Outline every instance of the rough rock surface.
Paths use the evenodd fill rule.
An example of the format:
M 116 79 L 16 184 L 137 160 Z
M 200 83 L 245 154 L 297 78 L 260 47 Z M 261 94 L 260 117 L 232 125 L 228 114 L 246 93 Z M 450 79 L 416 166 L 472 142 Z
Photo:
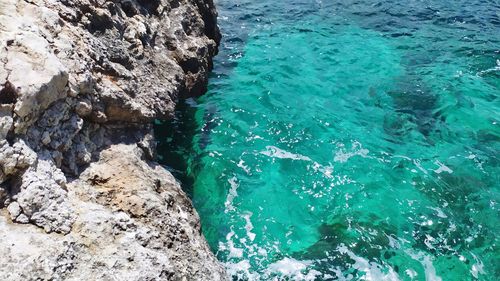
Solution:
M 0 6 L 0 154 L 0 280 L 223 280 L 227 278 L 222 267 L 215 259 L 201 234 L 199 219 L 189 200 L 171 174 L 153 161 L 155 149 L 151 123 L 154 119 L 171 118 L 177 99 L 202 94 L 206 89 L 207 79 L 220 37 L 216 22 L 216 12 L 212 0 L 1 0 Z

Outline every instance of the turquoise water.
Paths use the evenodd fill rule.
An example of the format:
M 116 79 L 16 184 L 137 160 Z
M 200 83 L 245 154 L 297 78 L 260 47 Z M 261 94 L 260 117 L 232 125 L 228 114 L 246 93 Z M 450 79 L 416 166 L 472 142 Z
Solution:
M 211 247 L 235 280 L 500 280 L 500 253 L 497 236 L 500 232 L 500 158 L 499 97 L 500 89 L 500 3 L 496 1 L 314 1 L 238 1 L 218 0 L 219 21 L 224 37 L 207 94 L 197 99 L 190 99 L 179 105 L 175 120 L 156 126 L 161 161 L 182 181 L 201 217 L 203 231 Z

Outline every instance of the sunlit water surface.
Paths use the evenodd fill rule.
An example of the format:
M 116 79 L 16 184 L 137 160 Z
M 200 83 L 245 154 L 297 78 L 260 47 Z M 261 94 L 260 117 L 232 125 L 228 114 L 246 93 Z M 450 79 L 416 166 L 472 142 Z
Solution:
M 219 22 L 224 37 L 206 95 L 180 104 L 174 121 L 156 126 L 160 158 L 183 183 L 201 217 L 204 234 L 213 250 L 235 280 L 500 280 L 500 252 L 497 238 L 500 233 L 499 201 L 500 197 L 500 115 L 500 1 L 392 1 L 218 0 Z

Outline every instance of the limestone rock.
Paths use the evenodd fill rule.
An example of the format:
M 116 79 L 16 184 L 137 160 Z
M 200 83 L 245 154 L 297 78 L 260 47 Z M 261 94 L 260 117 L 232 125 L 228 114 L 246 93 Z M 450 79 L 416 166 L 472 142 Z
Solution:
M 65 189 L 66 179 L 63 173 L 55 167 L 51 160 L 43 160 L 39 159 L 35 167 L 31 167 L 23 174 L 19 193 L 14 196 L 22 210 L 24 215 L 36 225 L 43 228 L 47 232 L 52 232 L 69 233 L 75 217 L 74 211 L 68 201 L 67 197 L 67 193 Z
M 121 145 L 113 146 L 102 152 L 100 161 L 92 164 L 82 174 L 81 179 L 71 182 L 68 186 L 68 199 L 74 207 L 77 216 L 70 233 L 64 236 L 53 233 L 48 235 L 35 226 L 27 225 L 22 228 L 18 225 L 9 223 L 4 217 L 0 215 L 0 249 L 6 249 L 5 255 L 0 255 L 1 276 L 6 280 L 27 280 L 40 278 L 44 280 L 226 280 L 225 272 L 212 255 L 200 232 L 199 220 L 191 204 L 172 175 L 158 165 L 144 160 L 142 150 L 135 145 Z
M 88 102 L 81 101 L 76 104 L 75 109 L 76 113 L 81 117 L 85 117 L 90 115 L 92 112 L 92 107 L 90 103 Z
M 12 115 L 13 113 L 13 109 L 11 105 L 0 105 L 0 140 L 2 139 L 6 139 L 8 135 L 8 133 L 12 130 L 13 124 L 13 119 Z
M 17 202 L 11 202 L 7 208 L 7 209 L 9 212 L 12 220 L 14 220 L 20 215 L 22 211 L 21 208 Z
M 0 178 L 0 183 L 4 182 L 7 178 L 6 177 L 14 174 L 27 168 L 32 165 L 36 162 L 36 155 L 34 151 L 26 145 L 24 141 L 20 140 L 16 142 L 11 146 L 6 140 L 0 140 L 0 169 L 4 178 Z
M 171 174 L 154 162 L 155 146 L 151 121 L 172 117 L 176 103 L 181 98 L 203 94 L 220 37 L 216 22 L 217 15 L 212 0 L 122 0 L 1 0 L 0 5 L 0 248 L 0 280 L 228 280 L 223 267 L 218 263 L 201 234 L 199 219 L 189 200 Z
M 172 175 L 159 165 L 144 160 L 144 152 L 136 145 L 127 145 L 122 144 L 113 146 L 102 152 L 99 161 L 90 165 L 82 174 L 78 183 L 73 183 L 85 188 L 74 189 L 75 195 L 84 201 L 104 206 L 113 212 L 120 215 L 118 222 L 120 226 L 113 230 L 119 233 L 125 230 L 131 231 L 135 235 L 129 235 L 126 242 L 135 245 L 132 253 L 123 253 L 124 258 L 131 255 L 134 260 L 143 263 L 151 263 L 148 267 L 156 267 L 152 273 L 155 278 L 160 278 L 162 274 L 167 274 L 171 279 L 180 280 L 184 277 L 193 280 L 219 280 L 224 279 L 224 272 L 210 253 L 208 246 L 201 235 L 199 219 L 194 209 L 177 182 Z M 155 260 L 150 253 L 160 253 L 164 258 Z M 141 262 L 141 258 L 143 254 L 147 258 Z

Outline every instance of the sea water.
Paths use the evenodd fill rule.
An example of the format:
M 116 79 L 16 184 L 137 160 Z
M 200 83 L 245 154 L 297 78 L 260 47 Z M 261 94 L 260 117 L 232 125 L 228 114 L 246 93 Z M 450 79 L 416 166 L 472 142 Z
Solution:
M 456 1 L 428 0 L 337 1 L 319 0 L 218 0 L 217 5 L 223 39 L 206 95 L 180 103 L 173 121 L 156 125 L 161 163 L 167 165 L 182 182 L 201 217 L 203 231 L 212 249 L 234 280 L 500 280 L 500 215 L 499 211 L 500 191 L 500 2 L 483 0 Z

